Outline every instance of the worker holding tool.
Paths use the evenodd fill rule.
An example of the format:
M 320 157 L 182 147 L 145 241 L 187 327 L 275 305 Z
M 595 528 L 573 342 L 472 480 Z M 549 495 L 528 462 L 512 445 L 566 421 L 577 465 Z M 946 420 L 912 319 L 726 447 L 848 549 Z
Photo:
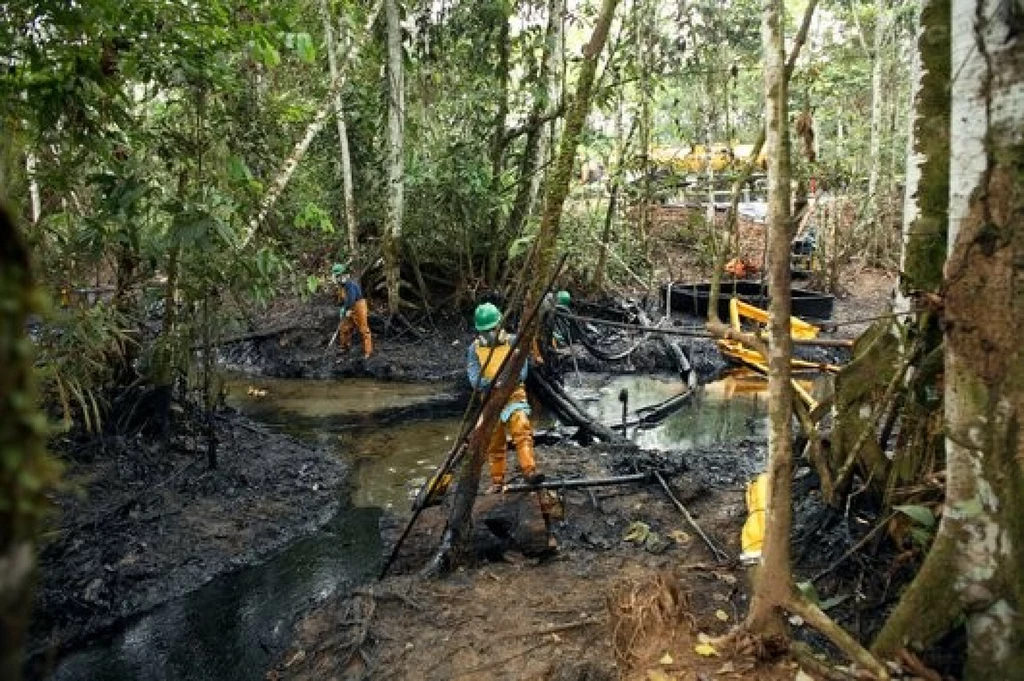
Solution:
M 360 285 L 350 274 L 346 265 L 335 263 L 331 271 L 332 280 L 339 286 L 337 295 L 340 303 L 340 318 L 337 336 L 340 350 L 343 354 L 350 349 L 352 332 L 357 329 L 362 339 L 363 353 L 363 358 L 368 360 L 372 353 L 372 339 L 368 323 L 368 306 Z
M 490 437 L 487 448 L 492 486 L 489 490 L 493 493 L 500 492 L 505 482 L 506 460 L 506 436 L 512 439 L 520 468 L 527 483 L 533 485 L 544 481 L 544 475 L 538 472 L 534 457 L 533 433 L 529 418 L 530 410 L 524 385 L 528 370 L 525 362 L 519 376 L 519 383 L 500 413 L 499 422 Z M 516 339 L 501 328 L 502 313 L 493 303 L 483 303 L 475 309 L 474 322 L 478 335 L 468 349 L 467 358 L 467 376 L 474 390 L 485 391 L 489 389 Z

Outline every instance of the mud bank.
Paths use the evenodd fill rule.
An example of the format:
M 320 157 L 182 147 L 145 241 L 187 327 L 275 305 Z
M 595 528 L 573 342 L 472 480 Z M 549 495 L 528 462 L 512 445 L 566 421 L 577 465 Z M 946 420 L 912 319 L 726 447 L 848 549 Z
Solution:
M 68 459 L 68 489 L 58 500 L 59 513 L 42 549 L 30 639 L 36 674 L 47 668 L 50 654 L 80 645 L 125 620 L 196 589 L 220 574 L 260 562 L 285 544 L 322 526 L 336 513 L 342 500 L 340 489 L 348 474 L 345 465 L 335 456 L 268 429 L 230 411 L 218 417 L 219 459 L 217 470 L 207 470 L 205 437 L 184 433 L 174 436 L 166 448 L 141 438 L 97 440 Z

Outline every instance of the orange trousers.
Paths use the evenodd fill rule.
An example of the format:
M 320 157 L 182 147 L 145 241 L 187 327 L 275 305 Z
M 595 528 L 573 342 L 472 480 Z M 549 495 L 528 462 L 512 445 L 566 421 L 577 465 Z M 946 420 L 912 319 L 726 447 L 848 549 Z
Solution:
M 512 413 L 507 423 L 498 422 L 492 434 L 487 448 L 492 484 L 500 485 L 504 483 L 506 469 L 506 435 L 512 439 L 515 449 L 520 469 L 524 475 L 532 475 L 536 470 L 534 454 L 533 432 L 528 416 L 522 411 L 517 411 Z
M 348 313 L 340 322 L 338 343 L 341 352 L 347 352 L 351 345 L 351 335 L 354 330 L 358 329 L 362 342 L 364 358 L 369 358 L 372 353 L 372 338 L 368 323 L 368 306 L 365 299 L 360 299 L 353 304 Z

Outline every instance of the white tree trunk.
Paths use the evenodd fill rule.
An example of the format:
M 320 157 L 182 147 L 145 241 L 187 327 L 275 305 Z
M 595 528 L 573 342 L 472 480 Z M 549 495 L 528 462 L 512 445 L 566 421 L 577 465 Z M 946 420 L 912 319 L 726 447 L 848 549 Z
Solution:
M 1018 326 L 1024 314 L 1024 212 L 1024 191 L 1020 174 L 1024 159 L 1024 51 L 1020 15 L 1002 0 L 954 0 L 952 4 L 952 122 L 949 219 L 949 259 L 946 266 L 946 361 L 947 493 L 941 531 L 948 530 L 957 546 L 960 572 L 954 585 L 967 615 L 969 660 L 964 678 L 1019 678 L 1024 671 L 1024 584 L 1020 512 L 1024 503 L 1024 360 Z
M 881 199 L 879 192 L 881 169 L 881 149 L 883 106 L 882 82 L 883 70 L 883 51 L 887 26 L 887 0 L 876 0 L 875 5 L 876 14 L 872 60 L 872 79 L 868 189 L 871 225 L 871 256 L 875 257 L 879 255 L 881 226 L 879 222 L 881 218 Z
M 397 0 L 385 0 L 387 33 L 388 81 L 387 173 L 388 181 L 388 199 L 384 247 L 389 309 L 393 315 L 399 312 L 399 291 L 400 271 L 399 246 L 401 237 L 404 208 L 404 133 L 405 95 L 403 53 L 401 39 L 400 13 Z
M 334 105 L 339 141 L 340 162 L 343 186 L 344 211 L 346 223 L 349 257 L 355 255 L 357 246 L 357 229 L 350 154 L 340 87 L 334 100 Z M 327 0 L 321 0 L 320 8 L 324 25 L 325 40 L 331 80 L 344 84 L 344 79 L 339 72 L 337 61 L 333 25 Z M 344 43 L 344 25 L 339 21 L 339 35 Z
M 41 214 L 41 207 L 40 190 L 36 174 L 37 159 L 33 153 L 29 152 L 26 155 L 26 173 L 29 184 L 31 219 L 33 225 L 38 224 Z
M 284 191 L 312 141 L 324 127 L 344 83 L 345 70 L 348 64 L 358 56 L 359 45 L 352 43 L 341 57 L 337 77 L 331 79 L 328 94 L 313 120 L 309 123 L 305 132 L 283 164 L 278 174 L 271 183 L 267 193 L 261 203 L 257 214 L 250 222 L 240 242 L 240 247 L 246 247 Z M 368 16 L 364 34 L 371 30 L 381 10 L 384 0 L 378 0 Z

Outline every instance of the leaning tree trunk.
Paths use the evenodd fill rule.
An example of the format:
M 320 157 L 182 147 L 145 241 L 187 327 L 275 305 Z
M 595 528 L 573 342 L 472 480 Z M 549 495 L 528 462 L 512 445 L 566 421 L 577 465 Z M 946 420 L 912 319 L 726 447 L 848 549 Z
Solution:
M 333 101 L 339 141 L 339 158 L 343 187 L 344 210 L 349 258 L 354 257 L 357 249 L 357 229 L 350 153 L 340 86 L 344 81 L 339 71 L 336 54 L 337 50 L 334 35 L 332 18 L 327 0 L 321 0 L 320 9 L 324 26 L 325 40 L 331 81 L 340 83 Z
M 33 364 L 33 345 L 25 332 L 29 315 L 37 312 L 39 306 L 30 271 L 28 252 L 6 211 L 0 208 L 0 298 L 4 303 L 0 308 L 0 407 L 0 678 L 14 680 L 21 679 L 23 660 L 22 652 L 31 601 L 31 583 L 35 565 L 35 543 L 40 527 L 40 520 L 48 505 L 47 496 L 59 472 L 55 463 L 46 456 L 44 448 L 48 428 L 45 417 L 38 411 Z
M 247 246 L 253 238 L 286 188 L 313 140 L 322 131 L 336 103 L 336 97 L 344 85 L 345 70 L 350 62 L 355 60 L 358 53 L 358 44 L 352 43 L 342 55 L 338 68 L 337 77 L 332 77 L 327 95 L 313 119 L 308 125 L 304 134 L 295 145 L 290 155 L 286 158 L 261 202 L 258 212 L 250 221 L 241 239 L 241 247 Z M 369 33 L 376 21 L 385 0 L 378 0 L 369 13 L 364 31 L 364 35 Z
M 1017 328 L 1024 312 L 1024 287 L 1021 282 L 1024 259 L 1024 113 L 1024 38 L 1019 30 L 1019 20 L 1001 0 L 952 0 L 952 45 L 951 118 L 949 234 L 950 251 L 945 267 L 944 303 L 945 365 L 946 496 L 937 535 L 921 569 L 874 644 L 878 652 L 889 654 L 908 644 L 927 646 L 965 617 L 969 652 L 964 677 L 969 681 L 1019 678 L 1024 667 L 1024 431 L 1024 356 Z
M 527 309 L 535 309 L 543 293 L 553 262 L 554 250 L 560 227 L 561 213 L 569 188 L 578 144 L 590 105 L 598 60 L 606 42 L 609 29 L 619 0 L 604 0 L 589 42 L 585 45 L 575 97 L 569 109 L 557 159 L 546 186 L 545 205 L 531 266 L 526 270 L 532 273 Z M 496 425 L 499 413 L 517 385 L 519 373 L 527 358 L 529 348 L 536 333 L 537 315 L 528 326 L 529 316 L 523 315 L 523 325 L 519 330 L 519 351 L 510 357 L 491 389 L 491 395 L 468 442 L 466 460 L 461 470 L 440 547 L 429 570 L 435 572 L 448 568 L 468 556 L 468 545 L 472 535 L 471 516 L 486 455 L 485 448 L 490 434 Z
M 387 150 L 388 202 L 384 239 L 385 270 L 389 311 L 393 315 L 400 313 L 400 246 L 404 207 L 404 126 L 405 104 L 403 54 L 401 40 L 400 11 L 396 0 L 385 0 L 388 65 L 388 107 Z
M 769 428 L 768 497 L 766 508 L 766 527 L 762 554 L 763 562 L 756 583 L 746 626 L 752 630 L 767 633 L 781 631 L 784 627 L 780 608 L 788 602 L 791 590 L 789 537 L 791 524 L 792 447 L 791 442 L 792 394 L 790 363 L 792 355 L 792 340 L 790 332 L 790 175 L 788 127 L 788 89 L 785 73 L 782 24 L 783 16 L 782 0 L 765 0 L 762 27 L 765 68 L 766 128 L 769 192 L 768 199 L 769 265 Z

